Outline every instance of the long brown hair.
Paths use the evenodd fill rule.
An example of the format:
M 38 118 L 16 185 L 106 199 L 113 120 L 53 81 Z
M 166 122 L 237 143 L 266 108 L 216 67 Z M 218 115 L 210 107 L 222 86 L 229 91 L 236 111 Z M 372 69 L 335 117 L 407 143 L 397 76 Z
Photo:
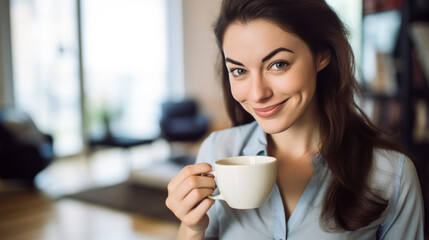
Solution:
M 238 21 L 244 23 L 257 19 L 265 19 L 273 22 L 286 31 L 295 33 L 306 43 L 314 54 L 329 51 L 331 56 L 329 65 L 318 73 L 316 93 L 322 117 L 321 126 L 322 155 L 326 160 L 333 175 L 332 180 L 325 195 L 321 217 L 323 225 L 327 230 L 355 230 L 365 226 L 380 217 L 387 205 L 387 201 L 374 194 L 369 187 L 368 180 L 373 161 L 373 148 L 398 149 L 394 144 L 384 138 L 382 133 L 371 122 L 357 105 L 354 98 L 359 89 L 355 77 L 355 70 L 354 55 L 347 39 L 348 33 L 346 28 L 337 15 L 323 0 L 224 0 L 221 11 L 214 29 L 218 45 L 222 54 L 222 83 L 227 110 L 233 124 L 240 125 L 255 120 L 232 97 L 228 76 L 223 53 L 223 39 L 226 29 L 230 24 Z

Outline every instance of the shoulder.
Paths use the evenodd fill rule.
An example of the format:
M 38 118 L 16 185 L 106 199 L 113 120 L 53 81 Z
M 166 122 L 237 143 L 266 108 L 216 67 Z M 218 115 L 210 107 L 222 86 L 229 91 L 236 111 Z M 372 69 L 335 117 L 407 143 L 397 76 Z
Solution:
M 401 189 L 414 182 L 418 179 L 417 176 L 414 164 L 410 158 L 404 154 L 398 151 L 381 149 L 375 149 L 373 156 L 373 165 L 369 180 L 371 188 L 380 193 L 385 199 L 394 200 L 395 196 Z
M 244 125 L 237 126 L 230 128 L 218 131 L 216 131 L 210 134 L 206 141 L 218 141 L 231 140 L 231 138 L 235 138 L 242 139 L 248 137 L 254 132 L 258 125 L 255 121 Z
M 204 140 L 200 148 L 197 159 L 197 162 L 206 162 L 211 163 L 218 159 L 231 156 L 239 155 L 241 150 L 258 126 L 256 122 L 251 122 L 251 123 L 213 132 Z
M 373 164 L 373 170 L 382 175 L 387 175 L 391 176 L 392 174 L 396 177 L 413 173 L 409 171 L 414 168 L 414 165 L 410 158 L 404 154 L 400 152 L 392 150 L 378 149 L 378 148 L 374 150 L 373 159 L 374 159 Z
M 415 166 L 411 159 L 404 154 L 396 151 L 388 150 L 382 150 L 378 149 L 374 151 L 374 163 L 370 186 L 378 192 L 388 203 L 379 232 L 381 239 L 423 239 L 423 204 L 421 190 L 419 181 Z M 402 228 L 404 225 L 408 225 L 407 229 Z
M 381 184 L 390 184 L 397 178 L 402 176 L 404 167 L 405 165 L 408 169 L 413 167 L 413 163 L 407 156 L 400 152 L 396 151 L 376 148 L 373 153 L 373 165 L 371 175 L 371 180 L 376 183 Z
M 395 174 L 400 164 L 403 163 L 406 158 L 408 159 L 405 155 L 397 151 L 392 150 L 388 150 L 376 148 L 373 153 L 373 170 L 378 172 L 379 173 L 391 174 Z

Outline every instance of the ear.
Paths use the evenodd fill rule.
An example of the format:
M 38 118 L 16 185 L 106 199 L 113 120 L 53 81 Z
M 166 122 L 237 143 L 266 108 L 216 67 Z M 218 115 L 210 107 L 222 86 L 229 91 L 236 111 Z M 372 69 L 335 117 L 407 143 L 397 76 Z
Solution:
M 331 55 L 329 50 L 326 51 L 318 54 L 316 59 L 317 69 L 318 72 L 324 69 L 330 62 Z

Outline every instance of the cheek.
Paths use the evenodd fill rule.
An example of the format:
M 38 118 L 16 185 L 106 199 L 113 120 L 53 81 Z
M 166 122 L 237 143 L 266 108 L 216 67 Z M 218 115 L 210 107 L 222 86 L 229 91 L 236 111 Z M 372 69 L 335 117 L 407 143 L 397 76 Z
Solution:
M 316 82 L 316 75 L 308 71 L 307 72 L 303 71 L 299 71 L 301 72 L 296 72 L 288 75 L 287 78 L 282 81 L 277 80 L 276 83 L 278 83 L 277 88 L 279 90 L 285 93 L 291 93 L 303 91 L 315 88 Z
M 275 93 L 288 95 L 297 93 L 298 92 L 302 91 L 304 84 L 305 86 L 302 76 L 298 76 L 291 74 L 287 74 L 286 76 L 274 77 L 269 80 L 272 84 L 272 88 Z
M 245 85 L 237 82 L 230 81 L 231 92 L 233 97 L 236 101 L 241 102 L 246 100 L 247 93 L 245 92 L 247 91 Z

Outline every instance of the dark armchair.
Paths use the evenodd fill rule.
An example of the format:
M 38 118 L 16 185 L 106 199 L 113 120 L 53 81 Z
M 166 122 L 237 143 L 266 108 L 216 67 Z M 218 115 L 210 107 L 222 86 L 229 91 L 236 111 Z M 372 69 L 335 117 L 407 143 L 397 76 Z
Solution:
M 198 108 L 196 101 L 192 99 L 187 99 L 179 101 L 169 101 L 162 104 L 162 116 L 160 121 L 161 137 L 169 142 L 172 149 L 172 154 L 171 161 L 176 163 L 185 165 L 194 163 L 196 157 L 189 155 L 178 155 L 174 150 L 174 146 L 171 145 L 175 142 L 194 142 L 199 140 L 208 132 L 209 126 L 209 120 Z
M 32 185 L 36 175 L 42 170 L 47 167 L 54 157 L 53 140 L 51 136 L 40 132 L 28 114 L 14 109 L 2 109 L 0 112 L 0 178 L 5 179 L 18 179 L 23 180 Z

